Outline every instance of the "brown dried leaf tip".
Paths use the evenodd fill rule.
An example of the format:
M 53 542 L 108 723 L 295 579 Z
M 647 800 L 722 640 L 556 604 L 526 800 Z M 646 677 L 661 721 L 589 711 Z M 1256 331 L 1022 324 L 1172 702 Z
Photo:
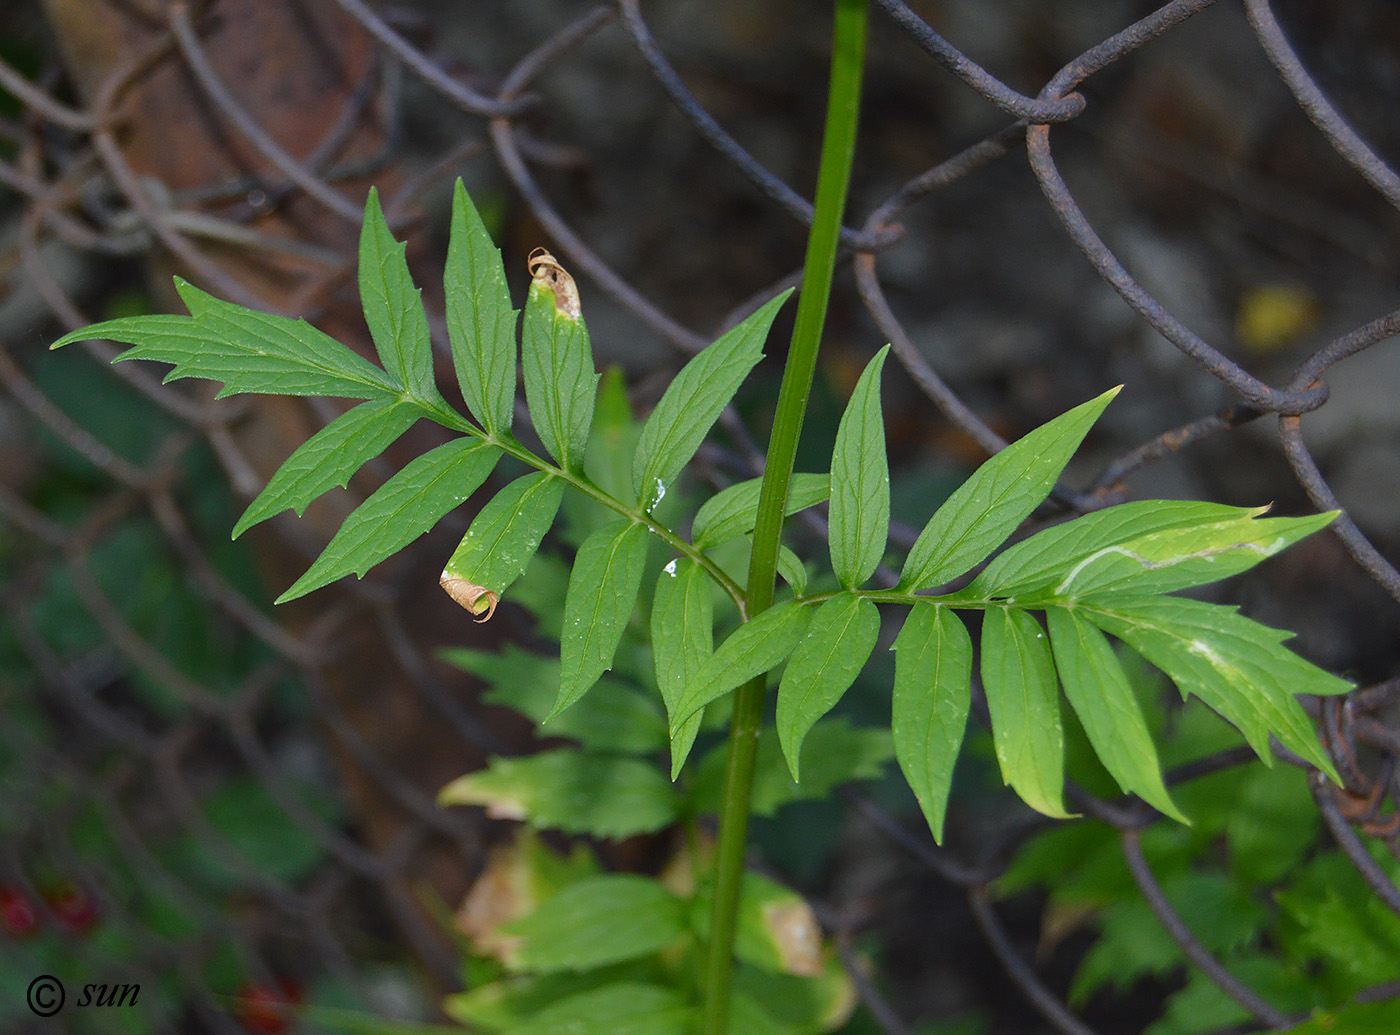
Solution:
M 528 256 L 527 265 L 533 283 L 539 283 L 554 295 L 556 310 L 576 321 L 581 319 L 581 307 L 578 292 L 573 278 L 545 248 L 537 248 Z
M 499 594 L 443 570 L 440 580 L 440 585 L 454 601 L 474 615 L 482 615 L 475 620 L 479 623 L 487 622 L 493 615 L 499 600 Z

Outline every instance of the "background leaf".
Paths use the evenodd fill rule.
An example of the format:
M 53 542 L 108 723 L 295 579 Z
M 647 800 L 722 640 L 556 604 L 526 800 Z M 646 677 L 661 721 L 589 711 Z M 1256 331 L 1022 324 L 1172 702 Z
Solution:
M 831 710 L 854 681 L 874 648 L 880 625 L 878 609 L 870 600 L 841 592 L 821 604 L 808 624 L 806 633 L 795 648 L 787 665 L 777 695 L 776 728 L 794 781 L 800 781 L 800 754 L 804 738 L 816 721 Z
M 507 932 L 524 938 L 516 960 L 521 968 L 546 973 L 562 970 L 584 970 L 662 951 L 688 932 L 682 901 L 654 879 L 630 874 L 607 874 L 584 879 L 553 894 L 531 913 L 508 926 Z
M 352 572 L 361 578 L 369 569 L 427 532 L 442 516 L 469 497 L 488 477 L 500 455 L 500 450 L 473 437 L 462 437 L 437 447 L 410 462 L 349 515 L 317 560 L 276 602 L 293 600 Z
M 676 559 L 669 562 L 658 579 L 653 601 L 650 626 L 657 685 L 670 718 L 674 719 L 674 712 L 685 691 L 713 652 L 713 605 L 710 582 L 705 570 L 688 560 Z M 676 778 L 700 728 L 704 712 L 697 710 L 679 726 L 672 740 L 672 780 Z
M 991 719 L 995 749 L 1004 780 L 1035 810 L 1055 818 L 1069 818 L 1062 802 L 1063 782 L 1064 738 L 1058 701 L 1058 685 L 1050 648 L 1041 626 L 1029 613 L 1003 607 L 993 607 L 986 610 L 982 628 L 981 673 Z
M 297 448 L 281 466 L 235 524 L 232 535 L 236 538 L 249 527 L 285 509 L 292 509 L 299 517 L 313 500 L 332 488 L 345 486 L 356 471 L 400 437 L 423 413 L 417 406 L 402 400 L 379 399 L 362 403 L 338 417 Z
M 1070 608 L 1049 608 L 1046 616 L 1056 668 L 1066 695 L 1100 760 L 1125 792 L 1134 793 L 1166 815 L 1184 823 L 1189 822 L 1172 801 L 1162 779 L 1156 749 L 1136 697 L 1123 670 L 1102 632 Z
M 789 655 L 800 640 L 810 618 L 810 609 L 790 599 L 771 607 L 730 634 L 703 666 L 677 705 L 671 719 L 671 729 L 673 741 L 678 728 L 691 714 L 743 683 L 773 669 Z
M 692 531 L 694 545 L 703 549 L 752 532 L 755 526 L 762 478 L 755 478 L 727 487 L 706 501 L 695 515 Z M 825 474 L 795 473 L 791 478 L 784 513 L 786 517 L 825 500 L 829 497 L 829 476 Z
M 639 505 L 649 510 L 677 478 L 719 416 L 762 355 L 762 349 L 775 315 L 791 293 L 791 288 L 770 301 L 690 359 L 672 381 L 644 425 L 633 463 L 633 484 Z
M 537 433 L 548 452 L 565 468 L 578 469 L 583 461 L 599 376 L 595 371 L 589 338 L 583 321 L 557 309 L 555 295 L 539 281 L 533 281 L 529 290 L 523 322 L 522 341 L 523 374 L 528 406 Z
M 441 805 L 483 805 L 492 818 L 527 821 L 532 827 L 606 838 L 624 838 L 665 828 L 677 820 L 679 796 L 665 776 L 649 761 L 563 748 L 519 758 L 494 758 L 487 769 L 468 774 L 444 786 L 437 799 Z
M 870 361 L 856 385 L 838 427 L 832 458 L 829 540 L 833 571 L 842 585 L 851 590 L 866 581 L 874 571 L 885 551 L 889 519 L 889 478 L 880 395 L 880 373 L 889 348 L 888 344 Z
M 406 261 L 406 246 L 394 239 L 388 227 L 375 188 L 370 188 L 360 240 L 358 272 L 360 295 L 366 321 L 383 367 L 412 398 L 429 403 L 441 400 L 435 384 L 429 329 L 420 291 L 413 284 Z
M 624 521 L 611 523 L 591 534 L 578 550 L 564 602 L 564 623 L 561 641 L 561 680 L 559 694 L 549 719 L 558 714 L 584 694 L 611 665 L 614 653 L 636 604 L 647 547 L 648 529 L 642 524 Z
M 541 472 L 517 478 L 498 492 L 478 513 L 445 566 L 446 573 L 501 595 L 523 573 L 555 519 L 563 495 L 564 481 L 556 475 Z
M 964 624 L 947 608 L 935 604 L 915 603 L 895 641 L 896 662 L 892 701 L 892 731 L 896 757 L 938 844 L 942 842 L 943 827 L 954 766 L 964 737 L 971 696 L 972 642 Z
M 512 308 L 500 251 L 495 246 L 459 177 L 454 188 L 449 245 L 444 275 L 445 317 L 457 378 L 466 405 L 490 436 L 508 431 L 512 424 L 516 379 L 516 324 L 518 312 Z
M 1037 428 L 991 457 L 939 508 L 919 536 L 909 554 L 899 585 L 904 589 L 920 589 L 947 582 L 990 555 L 1047 496 L 1090 427 L 1120 389 L 1114 388 Z

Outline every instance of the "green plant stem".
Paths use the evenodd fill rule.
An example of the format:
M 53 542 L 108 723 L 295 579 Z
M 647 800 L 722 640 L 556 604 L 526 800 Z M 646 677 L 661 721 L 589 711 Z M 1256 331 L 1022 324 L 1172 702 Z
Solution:
M 810 230 L 795 325 L 778 400 L 761 489 L 748 578 L 745 618 L 749 621 L 773 603 L 778 551 L 788 489 L 814 372 L 829 296 L 854 151 L 864 62 L 867 17 L 866 0 L 836 0 L 828 105 L 812 226 Z M 733 955 L 758 734 L 762 724 L 766 692 L 766 676 L 760 676 L 737 689 L 730 733 L 716 863 L 713 910 L 705 969 L 703 1035 L 725 1035 L 728 1026 Z

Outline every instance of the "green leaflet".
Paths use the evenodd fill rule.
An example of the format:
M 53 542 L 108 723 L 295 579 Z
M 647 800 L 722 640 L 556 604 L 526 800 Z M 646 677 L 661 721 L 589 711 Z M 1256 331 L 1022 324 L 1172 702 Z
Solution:
M 1060 583 L 1075 565 L 1095 552 L 1155 532 L 1239 519 L 1243 521 L 1263 513 L 1266 508 L 1241 508 L 1203 502 L 1171 500 L 1146 500 L 1124 503 L 1096 511 L 1040 531 L 1000 553 L 958 596 L 970 599 L 1026 595 L 1048 590 Z
M 589 536 L 578 550 L 564 600 L 564 623 L 561 641 L 561 680 L 558 698 L 545 723 L 576 701 L 611 667 L 613 656 L 636 603 L 647 547 L 648 528 L 638 523 L 624 521 L 610 523 Z
M 584 698 L 551 722 L 548 735 L 573 739 L 586 749 L 629 754 L 651 754 L 666 746 L 668 739 L 666 721 L 654 696 L 604 676 Z M 438 652 L 441 659 L 452 665 L 480 677 L 492 687 L 483 696 L 484 701 L 516 709 L 538 725 L 553 707 L 560 678 L 559 658 L 535 654 L 509 643 L 496 652 L 451 647 Z
M 552 524 L 561 502 L 564 486 L 563 479 L 546 471 L 517 478 L 499 491 L 480 511 L 445 566 L 445 574 L 468 581 L 500 595 L 521 575 L 535 554 L 543 537 Z
M 1001 607 L 987 608 L 982 627 L 981 672 L 990 715 L 995 749 L 1004 780 L 1035 810 L 1055 818 L 1069 818 L 1062 803 L 1064 740 L 1058 701 L 1058 684 L 1049 645 L 1039 623 L 1027 612 Z
M 671 732 L 674 741 L 678 729 L 691 714 L 743 683 L 769 671 L 782 662 L 797 645 L 810 618 L 810 610 L 795 600 L 780 602 L 742 625 L 729 636 L 706 662 L 676 706 L 671 718 Z
M 523 820 L 538 829 L 555 829 L 568 833 L 620 839 L 659 830 L 675 822 L 679 814 L 679 796 L 671 784 L 653 764 L 643 760 L 562 748 L 518 758 L 494 757 L 488 768 L 459 777 L 441 790 L 437 798 L 440 805 L 483 805 L 492 818 Z
M 896 659 L 891 722 L 896 757 L 937 842 L 942 843 L 943 828 L 954 766 L 963 740 L 970 705 L 973 646 L 965 626 L 950 609 L 934 604 L 915 602 L 894 644 Z
M 784 673 L 777 696 L 776 724 L 782 748 L 794 781 L 799 781 L 800 754 L 804 738 L 816 721 L 830 711 L 849 688 L 874 649 L 880 623 L 878 609 L 870 600 L 847 593 L 839 593 L 819 606 L 808 624 L 806 633 L 793 651 Z
M 523 375 L 528 406 L 535 429 L 546 449 L 565 468 L 576 471 L 582 465 L 599 377 L 595 371 L 588 335 L 583 320 L 556 306 L 556 295 L 538 278 L 531 283 L 525 309 L 522 334 Z
M 1239 615 L 1236 608 L 1175 597 L 1134 597 L 1115 595 L 1079 603 L 1078 611 L 1095 624 L 1123 640 L 1174 681 L 1183 694 L 1194 694 L 1238 728 L 1262 760 L 1272 765 L 1268 734 L 1337 781 L 1334 767 L 1318 743 L 1311 723 L 1293 696 L 1299 693 L 1330 695 L 1348 692 L 1352 685 L 1316 667 L 1280 645 L 1292 634 L 1271 628 Z
M 1134 793 L 1166 815 L 1184 823 L 1189 822 L 1172 801 L 1162 781 L 1158 758 L 1145 718 L 1124 671 L 1103 633 L 1072 609 L 1051 607 L 1046 614 L 1056 668 L 1064 691 L 1100 760 L 1125 792 Z
M 524 939 L 512 963 L 516 968 L 541 973 L 595 968 L 664 950 L 687 934 L 688 926 L 682 901 L 655 879 L 629 874 L 606 874 L 580 880 L 549 897 L 531 913 L 508 925 L 504 932 Z
M 510 1035 L 650 1035 L 691 1035 L 693 1013 L 679 992 L 669 988 L 632 982 L 618 982 L 572 996 L 544 1010 L 528 1023 L 511 1029 Z
M 486 480 L 500 455 L 500 449 L 465 436 L 446 443 L 413 460 L 392 477 L 350 515 L 308 571 L 277 599 L 277 604 L 293 600 L 352 572 L 361 578 L 368 569 L 404 547 L 429 530 L 443 515 L 462 502 Z
M 967 571 L 1001 544 L 1046 497 L 1091 425 L 1120 389 L 1114 388 L 1037 428 L 989 459 L 939 508 L 919 536 L 909 554 L 899 585 L 902 589 L 913 590 L 941 584 Z
M 1079 560 L 1049 592 L 1057 599 L 1082 599 L 1113 591 L 1156 594 L 1208 583 L 1245 571 L 1307 535 L 1331 523 L 1338 511 L 1304 517 L 1239 519 L 1189 527 L 1166 529 L 1102 548 Z
M 376 399 L 359 404 L 331 422 L 305 442 L 279 467 L 260 494 L 254 499 L 234 526 L 232 537 L 236 538 L 249 527 L 286 509 L 292 509 L 299 517 L 312 501 L 333 487 L 345 487 L 352 475 L 396 440 L 423 414 L 420 408 L 406 401 L 389 399 Z
M 57 348 L 75 341 L 101 338 L 133 345 L 116 360 L 146 359 L 175 365 L 165 381 L 195 376 L 224 383 L 217 397 L 243 393 L 279 394 L 370 399 L 398 395 L 398 386 L 381 370 L 340 343 L 302 321 L 256 312 L 214 298 L 177 277 L 174 284 L 193 317 L 162 315 L 121 318 L 92 325 L 64 336 L 50 347 Z
M 843 717 L 823 719 L 810 729 L 802 748 L 802 784 L 793 782 L 775 729 L 766 726 L 759 734 L 751 803 L 752 815 L 770 817 L 783 806 L 796 801 L 824 799 L 838 785 L 857 780 L 879 779 L 885 764 L 894 752 L 888 730 L 870 727 L 854 727 Z M 728 745 L 720 744 L 704 755 L 695 767 L 690 781 L 689 799 L 696 813 L 720 813 Z
M 830 489 L 829 544 L 833 570 L 842 585 L 851 590 L 866 581 L 874 571 L 885 551 L 889 519 L 889 476 L 879 389 L 882 366 L 889 349 L 888 344 L 872 359 L 858 381 L 839 424 L 833 452 Z
M 454 188 L 449 244 L 444 277 L 446 323 L 458 382 L 467 407 L 490 435 L 496 436 L 508 431 L 512 423 L 516 376 L 516 320 L 519 313 L 512 308 L 501 257 L 459 177 Z
M 791 293 L 791 288 L 770 301 L 688 361 L 669 386 L 644 425 L 633 462 L 632 479 L 639 506 L 649 510 L 664 496 L 757 362 L 762 358 L 762 349 L 775 315 Z
M 756 478 L 727 487 L 705 502 L 696 514 L 692 526 L 693 543 L 699 548 L 706 549 L 742 535 L 751 533 L 755 525 L 762 479 Z M 791 477 L 784 515 L 788 516 L 828 499 L 830 479 L 827 474 L 795 473 Z
M 368 195 L 359 246 L 358 278 L 363 310 L 377 353 L 384 368 L 404 389 L 410 397 L 428 404 L 439 403 L 441 398 L 435 385 L 429 328 L 419 289 L 414 286 L 406 262 L 406 245 L 394 240 L 385 220 L 375 188 L 371 188 Z
M 659 575 L 653 600 L 650 625 L 657 684 L 670 718 L 674 720 L 677 705 L 713 651 L 713 605 L 710 582 L 705 570 L 687 559 L 672 559 Z M 676 779 L 699 731 L 704 712 L 697 710 L 681 724 L 672 740 L 672 780 Z

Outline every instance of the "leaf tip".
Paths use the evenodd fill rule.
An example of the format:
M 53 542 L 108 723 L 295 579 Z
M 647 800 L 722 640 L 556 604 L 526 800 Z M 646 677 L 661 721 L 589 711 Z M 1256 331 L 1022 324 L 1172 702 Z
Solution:
M 557 312 L 577 323 L 581 318 L 581 305 L 576 285 L 572 277 L 547 249 L 537 247 L 527 258 L 527 265 L 533 285 L 538 285 L 553 295 Z
M 499 601 L 499 594 L 473 583 L 444 569 L 439 581 L 441 587 L 453 600 L 474 616 L 481 616 L 474 619 L 478 624 L 486 622 L 493 616 Z

